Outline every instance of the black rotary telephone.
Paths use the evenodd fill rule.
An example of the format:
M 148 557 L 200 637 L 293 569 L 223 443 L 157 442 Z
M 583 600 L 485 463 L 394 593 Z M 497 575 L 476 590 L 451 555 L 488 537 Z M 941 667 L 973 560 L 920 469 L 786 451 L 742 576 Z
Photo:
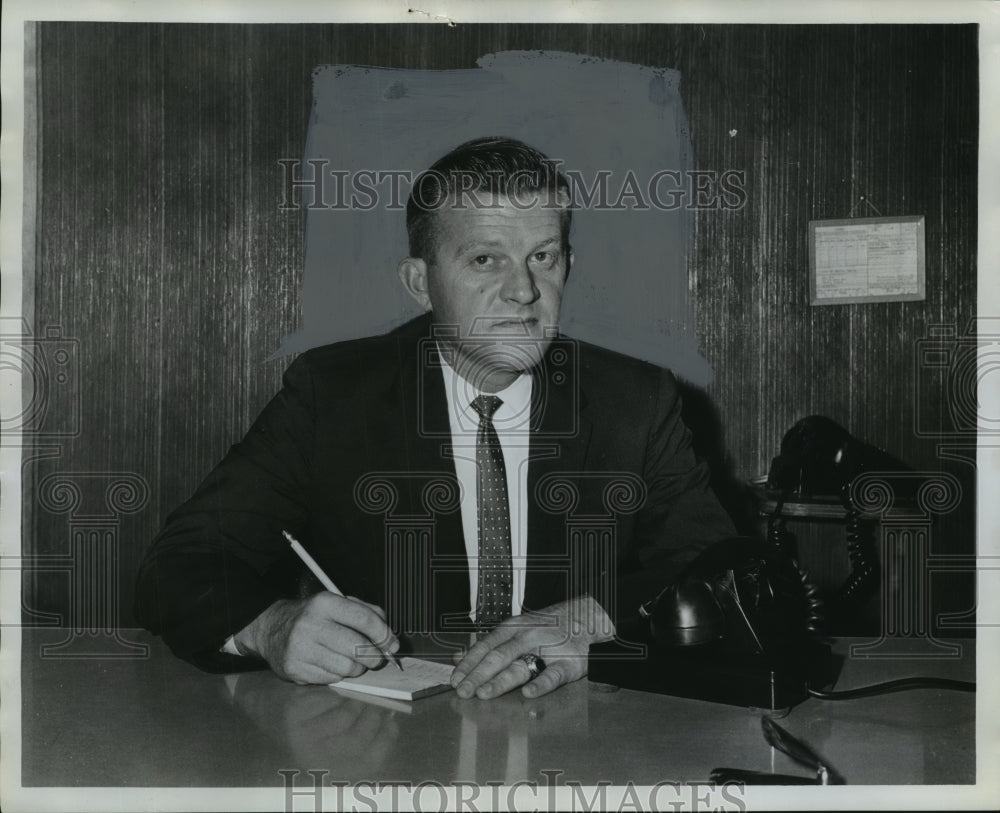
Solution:
M 847 614 L 869 597 L 878 584 L 877 560 L 873 552 L 873 524 L 861 516 L 850 498 L 850 485 L 858 475 L 867 471 L 909 471 L 904 464 L 882 451 L 853 437 L 847 430 L 826 417 L 811 416 L 796 423 L 783 438 L 780 455 L 772 461 L 767 490 L 776 501 L 765 540 L 742 536 L 716 543 L 691 562 L 656 598 L 641 607 L 637 618 L 619 622 L 617 640 L 591 648 L 590 680 L 632 688 L 745 706 L 774 709 L 791 707 L 805 698 L 810 690 L 821 690 L 836 678 L 840 663 L 820 633 L 831 610 L 839 617 Z M 825 500 L 843 505 L 847 513 L 847 547 L 852 569 L 849 577 L 824 608 L 819 592 L 797 565 L 794 538 L 785 527 L 784 504 L 792 498 Z
M 676 581 L 639 609 L 638 619 L 620 623 L 616 641 L 592 647 L 588 674 L 591 681 L 668 694 L 739 705 L 771 709 L 789 708 L 807 697 L 807 687 L 820 688 L 830 683 L 839 665 L 819 633 L 822 621 L 821 603 L 815 590 L 793 560 L 767 542 L 749 537 L 736 537 L 716 543 L 704 551 L 683 570 Z M 645 645 L 642 655 L 635 654 L 635 644 Z
M 813 414 L 797 422 L 784 436 L 778 456 L 773 459 L 766 483 L 767 492 L 777 500 L 768 523 L 768 537 L 773 546 L 782 550 L 791 557 L 796 557 L 794 536 L 787 530 L 783 507 L 792 498 L 839 503 L 846 512 L 846 546 L 851 569 L 843 584 L 827 599 L 828 613 L 834 626 L 846 624 L 878 587 L 879 573 L 874 547 L 875 523 L 862 517 L 851 497 L 851 483 L 863 472 L 891 472 L 912 471 L 909 467 L 882 450 L 855 438 L 844 428 L 829 418 Z M 908 495 L 899 494 L 904 501 Z

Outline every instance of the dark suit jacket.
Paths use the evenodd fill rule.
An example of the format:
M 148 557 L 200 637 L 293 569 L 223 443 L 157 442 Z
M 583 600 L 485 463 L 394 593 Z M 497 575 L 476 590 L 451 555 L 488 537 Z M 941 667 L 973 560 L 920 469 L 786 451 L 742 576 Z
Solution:
M 383 336 L 325 346 L 304 353 L 287 370 L 282 387 L 245 436 L 208 476 L 191 499 L 172 513 L 139 570 L 135 611 L 142 625 L 162 636 L 176 654 L 210 670 L 234 670 L 260 664 L 217 652 L 224 640 L 293 589 L 285 576 L 296 562 L 280 532 L 285 529 L 297 537 L 344 592 L 387 608 L 393 628 L 402 633 L 455 629 L 469 615 L 469 581 L 442 374 L 431 362 L 436 356 L 427 316 Z M 709 489 L 707 467 L 695 459 L 681 414 L 677 385 L 669 371 L 585 344 L 557 339 L 534 374 L 528 478 L 528 554 L 524 608 L 537 610 L 582 592 L 591 592 L 617 622 L 655 594 L 704 544 L 733 533 L 731 522 Z

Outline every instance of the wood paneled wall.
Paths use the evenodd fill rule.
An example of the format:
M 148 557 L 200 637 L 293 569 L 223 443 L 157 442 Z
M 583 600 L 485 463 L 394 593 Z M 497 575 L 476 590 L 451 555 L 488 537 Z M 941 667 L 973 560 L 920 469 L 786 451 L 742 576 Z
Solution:
M 73 517 L 39 495 L 50 479 L 132 471 L 146 482 L 148 502 L 116 517 L 118 616 L 129 624 L 134 570 L 158 527 L 246 428 L 279 385 L 286 360 L 264 360 L 298 324 L 304 213 L 278 210 L 284 193 L 278 160 L 302 155 L 311 101 L 311 72 L 316 65 L 342 62 L 408 68 L 470 68 L 481 54 L 510 49 L 553 49 L 679 69 L 698 169 L 746 171 L 747 203 L 739 212 L 700 212 L 688 263 L 700 345 L 717 378 L 705 395 L 715 465 L 740 480 L 765 473 L 787 427 L 805 414 L 824 413 L 920 469 L 946 469 L 961 478 L 963 504 L 937 524 L 933 545 L 944 553 L 973 551 L 974 469 L 966 462 L 941 460 L 936 442 L 913 431 L 918 404 L 941 403 L 953 395 L 924 386 L 915 359 L 916 344 L 931 324 L 955 325 L 961 334 L 975 313 L 978 110 L 977 32 L 974 26 L 902 26 L 274 25 L 270 26 L 50 23 L 37 27 L 37 161 L 34 303 L 25 311 L 36 337 L 53 325 L 77 343 L 76 390 L 50 402 L 45 420 L 55 426 L 79 406 L 79 431 L 74 437 L 42 438 L 24 463 L 26 556 L 65 555 Z M 927 239 L 927 300 L 922 302 L 809 307 L 807 225 L 809 219 L 924 214 Z M 68 576 L 29 568 L 25 580 L 25 610 L 66 614 L 69 603 Z M 971 606 L 972 597 L 955 583 L 941 593 L 952 610 Z

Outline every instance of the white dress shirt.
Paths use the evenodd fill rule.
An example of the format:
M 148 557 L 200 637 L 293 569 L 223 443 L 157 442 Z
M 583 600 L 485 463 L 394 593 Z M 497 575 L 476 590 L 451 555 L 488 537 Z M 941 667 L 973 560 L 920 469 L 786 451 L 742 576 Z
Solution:
M 510 519 L 513 578 L 511 615 L 520 615 L 523 600 L 528 523 L 527 474 L 529 453 L 532 376 L 523 372 L 513 383 L 503 390 L 490 394 L 499 397 L 503 403 L 494 414 L 493 423 L 501 445 L 506 473 Z M 470 403 L 482 393 L 457 373 L 442 357 L 442 365 L 452 441 L 452 452 L 461 495 L 461 512 L 463 533 L 469 564 L 471 618 L 475 621 L 478 593 L 478 554 L 476 451 L 476 438 L 480 418 Z

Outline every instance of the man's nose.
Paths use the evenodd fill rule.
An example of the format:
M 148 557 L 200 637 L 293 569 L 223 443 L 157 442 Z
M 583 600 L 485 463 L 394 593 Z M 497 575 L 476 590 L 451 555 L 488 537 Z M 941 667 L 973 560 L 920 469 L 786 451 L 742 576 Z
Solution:
M 521 304 L 530 304 L 539 298 L 539 292 L 534 280 L 533 274 L 526 263 L 519 265 L 513 265 L 510 270 L 505 281 L 502 295 L 505 300 Z

